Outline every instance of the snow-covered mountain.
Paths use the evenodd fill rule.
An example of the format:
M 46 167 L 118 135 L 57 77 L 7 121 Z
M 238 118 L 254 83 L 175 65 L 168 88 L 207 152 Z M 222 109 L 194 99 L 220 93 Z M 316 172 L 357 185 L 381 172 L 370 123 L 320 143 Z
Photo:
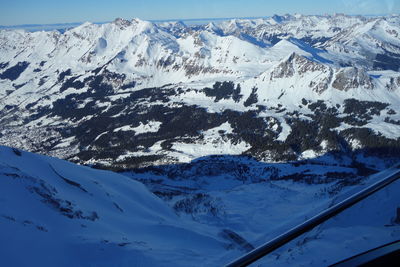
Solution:
M 86 23 L 65 32 L 28 32 L 16 30 L 0 30 L 0 126 L 0 143 L 73 160 L 83 163 L 132 167 L 155 163 L 186 162 L 197 157 L 215 154 L 249 154 L 261 160 L 279 160 L 298 159 L 335 150 L 352 151 L 359 148 L 387 154 L 388 146 L 398 150 L 400 133 L 399 96 L 400 77 L 399 68 L 399 16 L 370 18 L 339 15 L 330 16 L 308 16 L 296 15 L 274 16 L 268 19 L 244 20 L 240 19 L 187 27 L 183 22 L 153 23 L 134 19 L 130 21 L 118 19 L 111 23 L 99 25 Z

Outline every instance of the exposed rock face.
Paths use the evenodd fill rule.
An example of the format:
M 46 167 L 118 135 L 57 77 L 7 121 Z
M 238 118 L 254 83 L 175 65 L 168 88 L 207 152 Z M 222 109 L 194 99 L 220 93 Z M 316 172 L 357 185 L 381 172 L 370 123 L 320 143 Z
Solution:
M 295 60 L 296 64 L 299 68 L 298 69 L 299 74 L 304 74 L 308 72 L 323 71 L 331 70 L 330 69 L 330 68 L 324 65 L 314 61 L 310 60 L 305 57 L 300 56 L 296 54 L 295 56 Z
M 311 60 L 303 56 L 301 56 L 293 52 L 288 59 L 278 65 L 275 69 L 271 74 L 271 79 L 282 78 L 287 78 L 292 77 L 296 74 L 301 78 L 302 78 L 311 73 L 320 74 L 317 79 L 312 80 L 309 84 L 310 89 L 318 93 L 322 93 L 323 91 L 327 90 L 332 80 L 333 75 L 333 71 L 330 67 L 317 62 Z
M 336 75 L 335 79 L 332 84 L 332 87 L 339 90 L 346 91 L 352 89 L 361 87 L 365 89 L 374 89 L 374 85 L 370 76 L 363 70 L 356 67 L 348 67 L 350 68 L 345 68 L 340 70 Z
M 128 27 L 132 25 L 132 22 L 121 18 L 116 18 L 113 22 L 114 24 L 118 26 L 122 29 L 125 29 L 123 28 Z M 138 23 L 137 21 L 133 20 L 134 23 Z
M 395 86 L 394 90 L 398 89 L 400 86 L 400 76 L 396 77 L 398 78 L 392 78 L 391 81 L 394 85 Z
M 297 71 L 300 75 L 304 74 L 308 72 L 321 71 L 325 71 L 330 69 L 329 67 L 309 59 L 296 53 L 292 53 L 288 58 L 287 60 L 283 62 L 277 67 L 275 73 L 274 71 L 275 78 L 279 78 L 286 77 L 284 76 L 289 77 L 293 75 L 295 68 Z
M 322 78 L 320 81 L 311 81 L 309 85 L 312 90 L 318 93 L 321 93 L 328 89 L 330 83 L 333 75 L 332 70 L 330 70 L 327 77 Z
M 298 67 L 298 73 L 302 76 L 308 74 L 306 73 L 315 72 L 319 72 L 323 75 L 319 75 L 321 78 L 311 81 L 309 85 L 312 90 L 318 93 L 322 93 L 324 91 L 328 89 L 328 87 L 331 82 L 333 74 L 333 69 L 325 65 L 310 60 L 304 57 L 298 56 L 296 59 L 296 63 Z
M 390 80 L 385 86 L 387 90 L 393 91 L 397 90 L 400 86 L 400 76 L 396 78 L 395 77 L 391 77 Z
M 284 78 L 291 77 L 293 76 L 295 72 L 293 64 L 293 62 L 296 60 L 294 59 L 299 57 L 297 54 L 293 53 L 292 53 L 289 58 L 285 61 L 279 64 L 277 68 L 271 73 L 271 80 L 274 78 Z

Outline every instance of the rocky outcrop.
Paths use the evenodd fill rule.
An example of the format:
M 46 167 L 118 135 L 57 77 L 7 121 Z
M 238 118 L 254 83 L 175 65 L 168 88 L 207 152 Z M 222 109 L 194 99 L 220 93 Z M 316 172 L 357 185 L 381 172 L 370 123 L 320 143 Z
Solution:
M 332 79 L 333 75 L 333 71 L 330 67 L 317 62 L 311 60 L 303 56 L 301 56 L 293 52 L 286 60 L 282 62 L 272 71 L 270 79 L 271 80 L 278 78 L 287 78 L 292 77 L 296 74 L 301 78 L 311 73 L 319 73 L 323 75 L 318 75 L 318 79 L 314 79 L 309 83 L 309 87 L 314 91 L 318 93 L 322 93 L 323 91 L 327 90 Z
M 374 89 L 374 85 L 371 77 L 367 74 L 365 70 L 354 67 L 347 67 L 349 68 L 340 69 L 336 75 L 332 85 L 333 88 L 343 91 L 347 91 L 351 89 L 359 88 L 370 89 Z
M 358 88 L 369 89 L 374 89 L 374 84 L 372 79 L 364 69 L 353 67 L 342 68 L 337 71 L 335 76 L 334 74 L 334 70 L 328 66 L 311 60 L 303 56 L 301 56 L 293 52 L 289 57 L 278 65 L 271 73 L 270 80 L 288 78 L 298 75 L 300 79 L 310 74 L 315 73 L 315 78 L 309 84 L 310 89 L 318 93 L 321 93 L 328 89 L 330 84 L 332 83 L 332 87 L 338 90 L 345 91 Z M 397 79 L 393 78 L 388 86 L 391 88 L 398 88 L 400 78 Z
M 293 63 L 299 56 L 298 54 L 292 53 L 287 60 L 286 60 L 282 62 L 275 68 L 271 74 L 271 80 L 274 78 L 284 78 L 291 77 L 293 76 L 295 72 L 294 68 Z
M 396 78 L 395 77 L 391 77 L 389 81 L 385 86 L 387 90 L 393 91 L 397 90 L 400 86 L 400 76 Z

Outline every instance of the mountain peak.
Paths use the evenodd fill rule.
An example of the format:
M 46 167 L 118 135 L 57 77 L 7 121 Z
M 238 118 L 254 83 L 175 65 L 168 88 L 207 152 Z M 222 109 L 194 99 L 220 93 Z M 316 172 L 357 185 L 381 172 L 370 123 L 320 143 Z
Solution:
M 304 59 L 308 61 L 310 61 L 307 58 L 302 56 L 295 52 L 293 52 L 288 56 L 287 61 L 292 62 L 294 62 L 298 60 L 304 60 Z
M 271 74 L 271 78 L 286 78 L 291 77 L 297 73 L 301 75 L 307 72 L 319 71 L 324 68 L 329 68 L 321 64 L 311 60 L 310 59 L 295 52 L 292 52 L 290 55 L 281 60 L 279 64 L 275 67 Z
M 88 28 L 93 26 L 94 24 L 91 22 L 87 22 L 89 21 L 85 22 L 81 24 L 76 27 L 75 27 L 70 30 L 76 30 Z
M 284 22 L 288 21 L 294 18 L 295 17 L 289 14 L 281 15 L 274 14 L 271 18 L 277 23 L 280 24 Z
M 128 27 L 132 25 L 132 22 L 128 20 L 121 18 L 116 18 L 112 23 L 118 26 L 124 27 Z

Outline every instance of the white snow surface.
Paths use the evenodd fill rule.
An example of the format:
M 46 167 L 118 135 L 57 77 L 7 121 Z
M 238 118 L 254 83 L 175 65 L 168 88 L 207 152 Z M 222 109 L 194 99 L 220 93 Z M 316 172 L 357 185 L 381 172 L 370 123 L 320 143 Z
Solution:
M 246 252 L 230 245 L 220 234 L 222 229 L 230 229 L 244 238 L 253 245 L 257 246 L 283 232 L 352 193 L 386 176 L 400 171 L 394 168 L 372 176 L 361 185 L 347 187 L 333 199 L 323 192 L 332 185 L 312 185 L 287 181 L 255 181 L 249 184 L 228 176 L 224 176 L 194 180 L 165 179 L 163 183 L 169 184 L 173 188 L 186 188 L 195 187 L 206 192 L 213 197 L 218 208 L 215 214 L 194 214 L 190 216 L 177 216 L 167 204 L 148 191 L 142 184 L 124 175 L 78 166 L 68 162 L 5 147 L 0 147 L 0 224 L 0 241 L 5 245 L 0 252 L 3 264 L 9 266 L 85 266 L 89 265 L 100 266 L 221 266 Z M 392 223 L 400 197 L 397 193 L 400 183 L 396 182 L 260 261 L 261 266 L 318 266 L 330 264 L 354 254 L 400 237 L 400 226 Z M 294 167 L 288 164 L 280 169 L 286 173 L 298 172 L 309 166 Z M 152 176 L 141 175 L 135 179 L 152 179 Z M 324 172 L 325 167 L 321 164 L 319 171 Z M 230 129 L 226 124 L 219 128 Z
M 76 165 L 59 159 L 42 156 L 22 151 L 20 156 L 16 155 L 10 147 L 0 147 L 0 226 L 0 240 L 3 245 L 0 254 L 3 266 L 130 266 L 139 264 L 141 266 L 187 266 L 193 264 L 193 260 L 206 262 L 203 252 L 214 254 L 224 251 L 223 244 L 208 231 L 207 227 L 185 223 L 161 200 L 147 190 L 142 184 L 127 177 L 107 171 L 96 170 L 86 167 Z M 94 216 L 93 220 L 84 218 Z M 71 215 L 71 218 L 63 214 Z
M 396 211 L 399 207 L 400 195 L 397 193 L 400 186 L 400 181 L 398 180 L 392 184 L 377 192 L 305 234 L 272 253 L 251 266 L 325 266 L 333 264 L 376 247 L 398 240 L 400 236 L 400 225 L 394 222 L 397 217 Z M 367 184 L 375 182 L 395 173 L 399 173 L 399 165 L 397 168 L 393 168 L 370 177 L 368 182 L 363 186 L 348 190 L 347 195 L 366 186 Z M 347 194 L 342 194 L 334 203 L 341 199 Z
M 308 184 L 282 180 L 276 181 L 256 182 L 263 178 L 255 173 L 253 183 L 243 182 L 228 175 L 224 175 L 183 180 L 175 178 L 171 179 L 166 178 L 158 182 L 169 188 L 185 190 L 199 190 L 212 197 L 212 204 L 216 209 L 215 214 L 203 213 L 195 213 L 186 215 L 204 224 L 232 230 L 256 247 L 301 223 L 327 208 L 371 184 L 387 176 L 399 172 L 399 168 L 392 168 L 372 176 L 359 185 L 343 187 L 339 194 L 331 196 L 325 192 L 335 184 Z M 324 266 L 329 265 L 361 252 L 395 240 L 400 237 L 400 225 L 393 223 L 400 198 L 396 192 L 400 185 L 400 180 L 342 213 L 313 230 L 303 235 L 251 266 Z M 220 257 L 214 259 L 212 266 L 223 266 L 246 252 L 236 250 L 226 252 Z M 312 166 L 300 166 L 296 168 L 289 164 L 283 164 L 279 167 L 282 173 L 290 174 L 302 172 Z M 313 173 L 326 173 L 326 167 L 322 165 L 318 166 L 313 165 Z M 141 179 L 146 180 L 157 179 L 149 175 L 142 175 Z M 336 171 L 347 171 L 342 167 L 336 167 Z M 320 247 L 324 248 L 324 252 L 320 253 Z
M 225 155 L 229 150 L 229 154 L 234 155 L 238 155 L 252 147 L 244 141 L 239 141 L 238 143 L 234 143 L 228 138 L 224 137 L 225 134 L 231 133 L 233 129 L 230 124 L 226 122 L 217 127 L 207 130 L 202 133 L 204 137 L 203 139 L 198 141 L 195 143 L 182 143 L 174 142 L 172 148 L 177 152 L 169 153 L 169 154 L 178 158 L 179 162 L 189 162 L 197 158 L 207 155 Z
M 114 129 L 114 132 L 123 131 L 134 131 L 136 136 L 137 135 L 142 133 L 153 132 L 157 132 L 159 129 L 162 123 L 157 121 L 150 121 L 146 124 L 142 124 L 144 123 L 140 122 L 140 125 L 136 127 L 132 127 L 131 125 L 127 125 Z

